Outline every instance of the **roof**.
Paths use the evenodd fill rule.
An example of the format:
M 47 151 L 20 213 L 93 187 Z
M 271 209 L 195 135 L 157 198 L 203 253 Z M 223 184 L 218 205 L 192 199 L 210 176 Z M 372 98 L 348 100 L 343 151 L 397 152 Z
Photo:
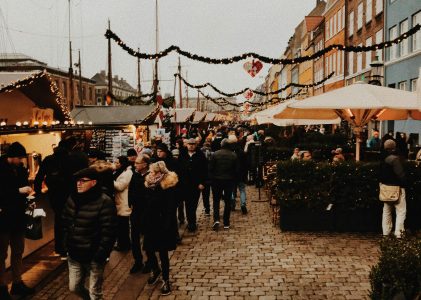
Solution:
M 136 91 L 126 80 L 122 78 L 118 78 L 118 76 L 114 76 L 112 79 L 113 83 L 113 86 L 128 91 L 132 92 L 136 92 Z M 91 79 L 95 81 L 97 85 L 108 85 L 108 75 L 104 72 L 106 71 L 101 71 L 100 73 L 96 73 Z
M 175 121 L 173 116 L 171 119 L 171 122 L 174 123 L 182 123 L 186 122 L 191 118 L 193 114 L 196 110 L 195 108 L 176 108 L 175 111 L 173 109 L 172 114 L 175 115 Z
M 158 112 L 156 105 L 137 105 L 135 106 L 90 106 L 76 107 L 71 111 L 71 115 L 75 122 L 82 121 L 85 123 L 91 122 L 95 125 L 123 125 L 152 123 Z
M 34 73 L 28 72 L 2 72 L 0 75 L 0 101 L 12 99 L 16 96 L 23 96 L 33 102 L 37 107 L 42 109 L 49 108 L 53 109 L 55 120 L 63 121 L 69 118 L 69 113 L 65 104 L 65 100 L 61 96 L 54 82 L 53 83 L 47 73 L 43 72 Z
M 323 21 L 324 17 L 322 16 L 306 16 L 305 19 L 306 26 L 307 32 L 309 32 L 315 30 L 319 24 Z
M 194 117 L 192 123 L 195 123 L 196 124 L 204 120 L 206 116 L 206 112 L 196 111 L 195 110 Z
M 215 113 L 207 113 L 206 117 L 205 118 L 205 122 L 211 122 L 215 119 L 216 115 Z

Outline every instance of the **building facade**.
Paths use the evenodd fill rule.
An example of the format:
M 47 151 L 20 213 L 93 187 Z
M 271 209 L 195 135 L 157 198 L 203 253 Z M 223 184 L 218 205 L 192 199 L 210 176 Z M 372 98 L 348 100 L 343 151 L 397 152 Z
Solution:
M 397 88 L 409 91 L 415 91 L 421 65 L 421 33 L 419 30 L 417 33 L 399 43 L 388 48 L 385 52 L 385 85 L 392 88 Z M 385 0 L 385 22 L 384 31 L 386 40 L 392 40 L 417 25 L 421 23 L 421 1 L 417 0 Z M 417 121 L 389 121 L 384 123 L 384 130 L 391 130 L 397 132 L 413 133 L 421 135 L 421 127 Z
M 384 13 L 383 4 L 383 0 L 346 0 L 346 14 L 348 21 L 346 36 L 347 45 L 362 46 L 369 46 L 383 42 Z M 383 50 L 355 53 L 351 52 L 347 53 L 348 60 L 347 67 L 346 86 L 357 81 L 370 81 L 373 75 L 383 75 L 381 74 L 373 74 L 370 64 L 375 60 L 379 61 L 383 61 Z
M 105 100 L 108 90 L 108 77 L 104 69 L 99 72 L 95 74 L 92 78 L 96 83 L 95 86 L 95 97 L 97 105 L 124 105 L 124 103 L 119 101 L 111 101 L 111 103 L 106 103 Z M 124 78 L 120 78 L 115 74 L 112 79 L 112 93 L 117 99 L 122 100 L 126 99 L 128 97 L 137 95 L 138 91 L 131 86 Z
M 91 79 L 82 76 L 80 80 L 78 74 L 74 74 L 73 79 L 73 93 L 71 93 L 69 75 L 68 71 L 50 67 L 45 63 L 23 54 L 15 53 L 4 53 L 0 55 L 0 72 L 37 72 L 45 70 L 52 80 L 56 85 L 65 101 L 69 110 L 78 105 L 96 105 L 95 94 L 95 81 Z M 80 81 L 83 86 L 80 90 Z M 71 99 L 71 95 L 73 95 L 73 100 Z

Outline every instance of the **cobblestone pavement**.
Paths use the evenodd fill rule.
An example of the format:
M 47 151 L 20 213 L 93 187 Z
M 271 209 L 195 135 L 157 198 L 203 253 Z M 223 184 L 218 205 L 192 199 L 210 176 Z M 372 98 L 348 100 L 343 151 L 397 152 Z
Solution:
M 210 299 L 367 299 L 370 287 L 368 276 L 371 266 L 378 261 L 378 236 L 373 235 L 353 234 L 305 233 L 283 232 L 272 224 L 271 211 L 268 202 L 252 202 L 258 199 L 257 189 L 248 186 L 247 190 L 249 215 L 242 215 L 238 209 L 231 214 L 231 228 L 227 230 L 221 229 L 217 232 L 211 230 L 212 218 L 204 216 L 201 205 L 198 210 L 198 232 L 192 233 L 184 232 L 182 244 L 172 254 L 170 263 L 171 269 L 172 295 L 163 297 L 159 295 L 160 284 L 149 287 L 146 283 L 148 275 L 141 274 L 129 275 L 129 270 L 133 261 L 131 253 L 122 253 L 113 252 L 105 273 L 104 294 L 105 299 Z M 78 299 L 68 293 L 67 282 L 67 271 L 61 271 L 58 275 L 40 290 L 32 299 Z

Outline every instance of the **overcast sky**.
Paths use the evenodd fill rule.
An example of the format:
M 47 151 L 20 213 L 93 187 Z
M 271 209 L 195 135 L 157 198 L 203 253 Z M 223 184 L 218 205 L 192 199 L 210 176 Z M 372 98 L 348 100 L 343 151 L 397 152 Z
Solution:
M 162 50 L 171 45 L 177 45 L 189 52 L 216 58 L 229 57 L 252 51 L 267 56 L 279 58 L 285 49 L 288 39 L 292 36 L 294 29 L 315 6 L 317 0 L 159 0 L 159 49 Z M 155 53 L 155 0 L 71 0 L 71 33 L 73 48 L 73 61 L 77 62 L 77 49 L 81 50 L 83 76 L 91 77 L 97 72 L 107 69 L 107 41 L 104 36 L 107 26 L 107 18 L 111 20 L 111 29 L 133 48 L 139 47 L 142 52 Z M 26 54 L 47 63 L 51 66 L 67 70 L 69 66 L 68 43 L 68 0 L 0 0 L 0 52 L 13 52 Z M 200 84 L 208 81 L 225 92 L 233 92 L 248 87 L 255 88 L 262 83 L 270 65 L 266 65 L 254 79 L 243 70 L 244 61 L 230 65 L 210 65 L 194 61 L 181 57 L 184 73 L 192 84 Z M 136 59 L 128 54 L 113 42 L 112 46 L 113 62 L 113 74 L 126 79 L 133 87 L 137 86 L 137 68 Z M 166 93 L 173 93 L 176 68 L 178 56 L 174 53 L 160 60 L 159 67 L 161 92 Z M 142 91 L 146 93 L 151 91 L 152 69 L 153 65 L 151 61 L 142 60 Z M 189 90 L 189 97 L 198 95 L 196 91 Z M 218 96 L 208 88 L 205 93 Z

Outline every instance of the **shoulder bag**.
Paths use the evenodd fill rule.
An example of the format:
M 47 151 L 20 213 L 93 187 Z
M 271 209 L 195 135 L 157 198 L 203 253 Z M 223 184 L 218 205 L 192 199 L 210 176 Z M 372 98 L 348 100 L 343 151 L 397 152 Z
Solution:
M 387 185 L 380 183 L 380 187 L 379 200 L 383 202 L 395 202 L 399 200 L 400 196 L 400 186 L 395 186 Z

